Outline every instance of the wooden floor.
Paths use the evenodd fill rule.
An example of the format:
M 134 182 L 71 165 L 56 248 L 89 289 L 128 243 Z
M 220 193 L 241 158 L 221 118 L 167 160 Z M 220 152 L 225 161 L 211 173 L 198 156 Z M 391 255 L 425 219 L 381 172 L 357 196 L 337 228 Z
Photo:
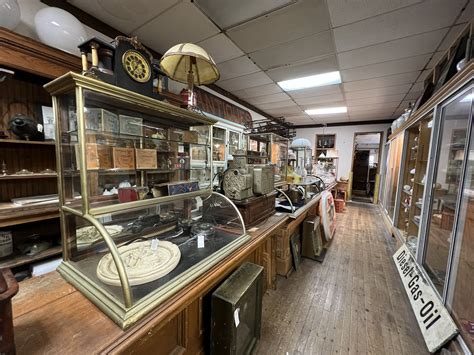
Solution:
M 358 203 L 349 204 L 345 213 L 337 214 L 338 226 L 325 260 L 322 264 L 305 258 L 299 270 L 291 274 L 288 279 L 278 278 L 277 289 L 268 291 L 263 300 L 262 334 L 256 349 L 257 354 L 428 354 L 420 331 L 418 327 L 392 259 L 395 248 L 395 242 L 385 227 L 380 211 L 373 205 Z

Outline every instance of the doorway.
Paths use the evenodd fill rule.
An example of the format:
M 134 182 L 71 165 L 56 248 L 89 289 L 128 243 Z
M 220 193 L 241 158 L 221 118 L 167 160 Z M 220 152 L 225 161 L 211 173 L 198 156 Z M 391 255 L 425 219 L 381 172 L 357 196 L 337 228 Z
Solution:
M 354 133 L 354 145 L 352 159 L 351 185 L 350 189 L 351 193 L 351 198 L 353 201 L 369 203 L 377 203 L 378 195 L 378 190 L 380 163 L 380 157 L 383 132 L 364 132 L 364 133 Z

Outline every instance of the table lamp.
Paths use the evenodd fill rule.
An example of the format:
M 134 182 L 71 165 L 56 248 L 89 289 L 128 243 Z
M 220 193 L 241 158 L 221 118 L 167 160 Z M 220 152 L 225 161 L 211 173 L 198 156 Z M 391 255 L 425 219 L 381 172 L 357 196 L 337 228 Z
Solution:
M 191 43 L 182 43 L 172 47 L 161 57 L 160 67 L 166 74 L 171 79 L 188 85 L 188 97 L 187 99 L 188 109 L 194 107 L 194 98 L 193 85 L 199 85 L 210 84 L 218 80 L 220 76 L 219 71 L 213 59 L 203 48 Z

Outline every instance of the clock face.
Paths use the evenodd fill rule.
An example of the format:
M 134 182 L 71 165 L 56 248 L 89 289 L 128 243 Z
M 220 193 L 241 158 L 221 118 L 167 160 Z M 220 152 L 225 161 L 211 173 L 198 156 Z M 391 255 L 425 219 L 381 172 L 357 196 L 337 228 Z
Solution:
M 149 64 L 145 58 L 140 52 L 133 50 L 127 50 L 123 55 L 122 60 L 122 64 L 124 69 L 129 76 L 134 80 L 140 83 L 145 83 L 150 79 L 151 75 L 151 69 Z

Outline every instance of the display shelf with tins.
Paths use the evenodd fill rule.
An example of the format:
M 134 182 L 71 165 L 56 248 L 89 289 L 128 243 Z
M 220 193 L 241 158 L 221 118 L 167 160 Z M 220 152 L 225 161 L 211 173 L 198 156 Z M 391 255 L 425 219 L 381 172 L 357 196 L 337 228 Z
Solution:
M 263 133 L 261 134 L 251 134 L 246 136 L 247 140 L 247 159 L 249 164 L 269 164 L 273 167 L 274 175 L 274 182 L 275 186 L 280 186 L 285 183 L 287 178 L 288 156 L 288 149 L 289 141 L 288 139 L 273 133 Z
M 241 215 L 231 201 L 207 187 L 203 189 L 191 175 L 192 170 L 204 171 L 209 180 L 212 167 L 212 125 L 215 121 L 203 115 L 167 104 L 81 75 L 69 73 L 44 86 L 52 95 L 57 124 L 57 154 L 60 188 L 60 207 L 64 260 L 58 271 L 121 327 L 128 327 L 248 240 Z M 199 159 L 205 166 L 191 166 L 192 147 L 204 147 L 207 153 Z

